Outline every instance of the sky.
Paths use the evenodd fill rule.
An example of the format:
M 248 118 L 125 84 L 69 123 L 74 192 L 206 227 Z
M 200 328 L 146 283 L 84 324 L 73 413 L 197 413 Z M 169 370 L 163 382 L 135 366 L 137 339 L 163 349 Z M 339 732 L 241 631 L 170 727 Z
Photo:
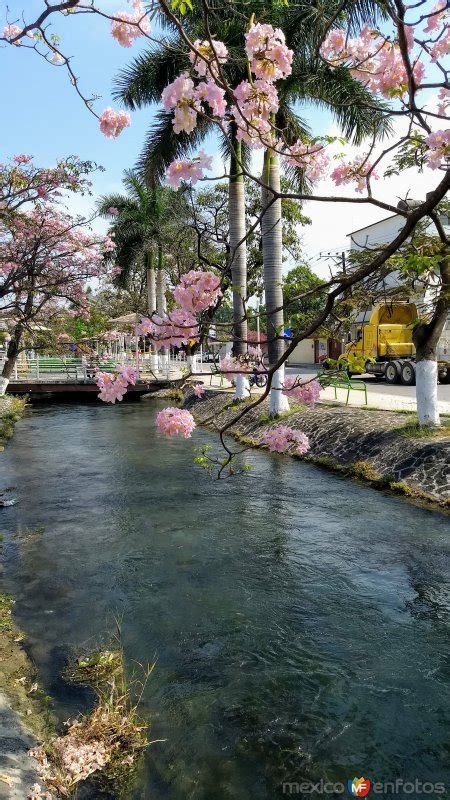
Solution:
M 7 109 L 1 132 L 0 147 L 0 162 L 17 153 L 32 154 L 37 165 L 52 165 L 57 158 L 75 154 L 83 159 L 96 161 L 105 168 L 93 176 L 93 198 L 71 197 L 69 208 L 74 213 L 89 213 L 99 195 L 120 190 L 123 170 L 133 166 L 142 148 L 147 128 L 151 127 L 154 108 L 149 107 L 133 113 L 131 124 L 116 140 L 108 140 L 100 133 L 98 121 L 86 108 L 70 83 L 64 67 L 50 65 L 32 51 L 0 45 L 0 86 L 3 109 Z M 121 48 L 109 33 L 110 22 L 93 15 L 55 16 L 51 29 L 60 36 L 62 52 L 73 57 L 72 65 L 85 95 L 100 95 L 94 106 L 99 114 L 107 106 L 118 107 L 111 97 L 113 79 L 146 45 L 142 38 L 130 49 Z M 329 204 L 308 202 L 303 209 L 313 222 L 301 232 L 306 259 L 318 274 L 327 274 L 327 267 L 323 254 L 348 247 L 347 233 L 385 217 L 386 213 L 369 205 L 359 206 L 342 203 Z M 394 204 L 407 195 L 420 199 L 436 184 L 436 173 L 428 170 L 421 175 L 408 170 L 399 177 L 374 181 L 375 194 L 381 199 Z M 0 0 L 0 26 L 7 17 L 12 22 L 18 19 L 25 7 L 27 21 L 42 10 L 44 0 Z M 328 113 L 306 107 L 301 111 L 315 134 L 338 134 L 333 120 Z M 318 187 L 318 192 L 341 196 L 350 192 L 349 187 L 336 188 L 331 181 L 323 181 Z M 126 0 L 100 0 L 98 6 L 111 13 L 127 8 Z M 215 141 L 211 136 L 204 147 L 209 153 L 216 154 Z M 216 155 L 214 165 L 220 169 L 220 158 Z

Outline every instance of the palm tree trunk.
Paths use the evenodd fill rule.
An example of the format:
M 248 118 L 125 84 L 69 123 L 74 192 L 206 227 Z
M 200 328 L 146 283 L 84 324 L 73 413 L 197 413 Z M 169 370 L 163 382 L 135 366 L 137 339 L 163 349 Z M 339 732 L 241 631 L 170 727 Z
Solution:
M 233 355 L 238 356 L 247 353 L 247 325 L 245 304 L 247 297 L 247 276 L 246 229 L 245 194 L 244 177 L 239 163 L 242 157 L 241 144 L 232 133 L 232 145 L 234 151 L 231 156 L 230 165 L 229 194 L 229 234 L 231 257 L 231 271 L 233 291 Z M 237 374 L 235 380 L 235 399 L 243 400 L 249 396 L 249 386 L 247 378 L 242 374 Z
M 270 367 L 274 366 L 284 354 L 285 344 L 283 336 L 284 322 L 282 282 L 282 218 L 281 199 L 277 198 L 270 206 L 268 205 L 273 195 L 262 187 L 262 202 L 263 214 L 261 223 L 265 297 L 267 324 L 268 354 Z M 281 392 L 284 382 L 284 364 L 273 374 L 269 403 L 269 415 L 275 416 L 289 409 L 288 399 Z M 276 192 L 280 192 L 280 172 L 278 155 L 272 151 L 266 150 L 264 158 L 264 165 L 263 182 Z
M 151 318 L 156 310 L 156 283 L 154 265 L 154 256 L 153 249 L 149 249 L 146 254 L 146 273 L 147 295 L 148 316 Z M 152 343 L 150 346 L 150 362 L 152 371 L 156 371 L 158 364 L 156 349 Z
M 162 245 L 158 243 L 158 265 L 156 279 L 156 309 L 159 315 L 163 316 L 166 312 L 167 308 L 165 292 L 165 280 Z M 160 348 L 161 366 L 162 371 L 167 370 L 169 365 L 170 353 L 170 348 L 165 346 Z

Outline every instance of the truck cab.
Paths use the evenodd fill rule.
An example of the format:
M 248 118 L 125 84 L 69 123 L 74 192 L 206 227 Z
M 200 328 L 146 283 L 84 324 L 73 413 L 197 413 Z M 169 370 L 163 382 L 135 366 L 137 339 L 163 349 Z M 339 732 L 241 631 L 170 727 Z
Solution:
M 368 322 L 357 326 L 355 340 L 348 343 L 345 349 L 346 354 L 357 356 L 360 363 L 365 364 L 359 371 L 382 377 L 391 384 L 400 381 L 406 385 L 415 385 L 415 348 L 413 342 L 413 332 L 414 324 L 418 318 L 418 312 L 415 303 L 397 302 L 376 305 Z M 450 325 L 448 320 L 439 342 L 437 352 L 439 380 L 443 383 L 448 383 L 450 374 Z

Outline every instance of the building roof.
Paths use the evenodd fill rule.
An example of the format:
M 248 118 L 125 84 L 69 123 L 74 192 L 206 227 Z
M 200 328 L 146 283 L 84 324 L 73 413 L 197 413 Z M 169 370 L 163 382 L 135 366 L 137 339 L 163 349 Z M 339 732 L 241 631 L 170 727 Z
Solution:
M 393 214 L 386 217 L 384 218 L 375 222 L 350 232 L 345 235 L 350 236 L 351 236 L 356 233 L 366 230 L 377 225 L 395 217 L 402 216 L 398 214 Z

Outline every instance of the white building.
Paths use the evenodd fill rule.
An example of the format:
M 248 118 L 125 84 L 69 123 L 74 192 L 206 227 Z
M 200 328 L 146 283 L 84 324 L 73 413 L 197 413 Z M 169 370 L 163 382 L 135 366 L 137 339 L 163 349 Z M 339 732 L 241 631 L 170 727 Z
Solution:
M 374 248 L 378 245 L 387 244 L 393 240 L 403 227 L 405 217 L 400 214 L 393 214 L 376 222 L 347 234 L 350 241 L 350 251 L 362 250 L 366 248 Z M 380 283 L 380 292 L 384 289 L 388 290 L 403 285 L 399 278 L 399 273 L 395 271 L 385 276 Z M 360 324 L 368 321 L 373 307 L 369 303 L 367 307 L 361 311 L 355 323 Z M 397 206 L 402 210 L 416 207 L 420 203 L 409 198 L 407 201 L 401 200 Z M 424 293 L 420 291 L 412 294 L 410 300 L 420 307 L 425 301 Z M 447 234 L 450 229 L 450 221 L 448 216 L 442 216 L 441 221 Z M 434 225 L 430 220 L 429 227 L 430 235 L 437 235 Z

